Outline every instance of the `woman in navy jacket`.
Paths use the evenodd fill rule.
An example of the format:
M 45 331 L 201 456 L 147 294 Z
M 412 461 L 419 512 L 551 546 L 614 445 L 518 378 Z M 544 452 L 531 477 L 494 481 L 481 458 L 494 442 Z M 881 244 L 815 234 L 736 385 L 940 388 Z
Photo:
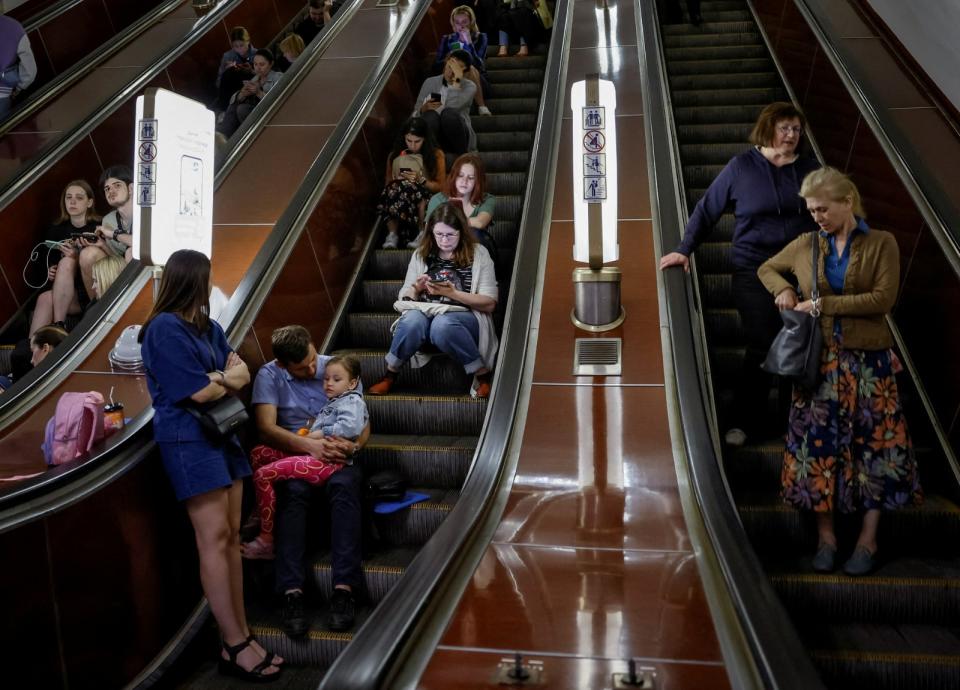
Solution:
M 182 249 L 171 255 L 165 267 L 157 299 L 141 331 L 142 353 L 154 410 L 154 433 L 165 469 L 179 501 L 183 501 L 194 529 L 199 556 L 201 583 L 222 636 L 220 672 L 252 680 L 263 680 L 280 672 L 281 659 L 263 649 L 249 632 L 244 611 L 239 529 L 243 478 L 251 474 L 251 468 L 236 437 L 218 441 L 208 438 L 188 408 L 220 399 L 246 386 L 251 379 L 246 365 L 230 347 L 221 326 L 209 318 L 210 260 L 200 252 Z
M 734 269 L 732 282 L 733 296 L 747 342 L 742 374 L 738 379 L 733 424 L 724 437 L 728 444 L 738 446 L 746 442 L 744 427 L 755 431 L 766 419 L 770 379 L 759 367 L 782 324 L 778 311 L 770 302 L 768 294 L 757 276 L 759 266 L 804 232 L 817 229 L 799 193 L 804 176 L 821 166 L 815 159 L 800 156 L 797 151 L 805 125 L 804 116 L 792 103 L 776 101 L 763 109 L 750 135 L 751 148 L 731 159 L 709 187 L 692 212 L 681 243 L 676 250 L 662 257 L 660 267 L 680 266 L 689 271 L 688 257 L 710 233 L 726 210 L 731 207 L 735 217 L 732 253 Z

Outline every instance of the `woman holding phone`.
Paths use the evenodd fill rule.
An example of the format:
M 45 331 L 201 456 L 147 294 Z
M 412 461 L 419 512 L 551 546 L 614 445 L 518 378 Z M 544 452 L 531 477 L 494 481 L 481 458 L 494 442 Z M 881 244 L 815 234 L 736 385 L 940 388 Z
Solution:
M 381 194 L 377 209 L 389 230 L 382 248 L 397 248 L 401 242 L 417 236 L 419 229 L 423 224 L 426 202 L 432 194 L 440 191 L 446 179 L 445 153 L 437 147 L 426 123 L 422 118 L 413 117 L 405 123 L 388 158 L 385 178 L 387 182 Z
M 78 268 L 77 256 L 80 247 L 96 241 L 95 231 L 100 219 L 95 208 L 95 199 L 92 187 L 84 180 L 73 180 L 66 185 L 60 199 L 60 215 L 55 223 L 47 231 L 44 241 L 47 251 L 40 252 L 39 257 L 45 257 L 45 262 L 35 260 L 32 264 L 33 279 L 52 286 L 38 296 L 31 322 L 29 334 L 35 333 L 40 327 L 53 323 L 65 327 L 66 316 L 80 314 L 93 297 L 84 289 Z
M 430 356 L 418 351 L 426 344 L 431 344 L 461 364 L 466 372 L 476 376 L 473 392 L 477 397 L 488 398 L 490 391 L 490 373 L 494 365 L 498 344 L 492 316 L 498 301 L 498 291 L 493 262 L 485 248 L 475 242 L 468 223 L 459 205 L 448 203 L 439 207 L 429 218 L 426 231 L 411 258 L 396 306 L 402 315 L 392 326 L 393 338 L 386 360 L 386 377 L 368 389 L 369 394 L 380 395 L 390 392 L 403 365 L 409 360 L 415 368 L 426 364 Z

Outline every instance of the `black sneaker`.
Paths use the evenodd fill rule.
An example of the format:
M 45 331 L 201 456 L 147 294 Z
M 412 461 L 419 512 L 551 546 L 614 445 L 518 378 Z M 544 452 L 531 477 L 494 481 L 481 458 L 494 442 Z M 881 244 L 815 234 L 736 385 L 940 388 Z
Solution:
M 290 637 L 295 638 L 303 636 L 309 628 L 310 622 L 304 608 L 304 597 L 302 592 L 292 592 L 285 595 L 285 601 L 282 614 L 281 626 L 286 635 Z
M 334 589 L 330 602 L 330 610 L 328 618 L 328 628 L 333 631 L 346 631 L 353 627 L 355 620 L 355 602 L 352 592 L 342 589 Z

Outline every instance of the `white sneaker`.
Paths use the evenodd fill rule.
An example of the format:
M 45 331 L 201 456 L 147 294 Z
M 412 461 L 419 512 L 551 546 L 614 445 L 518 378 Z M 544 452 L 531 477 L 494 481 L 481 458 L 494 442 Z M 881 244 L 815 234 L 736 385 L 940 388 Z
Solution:
M 420 243 L 418 239 L 414 239 L 414 240 L 409 241 L 406 245 L 407 248 L 411 249 L 415 249 L 419 247 Z
M 388 233 L 388 234 L 382 246 L 383 249 L 394 249 L 398 247 L 399 237 L 397 233 Z
M 733 447 L 739 447 L 743 446 L 747 439 L 746 433 L 741 428 L 732 428 L 727 431 L 724 437 L 724 440 L 727 445 Z
M 492 114 L 488 107 L 484 105 L 485 106 L 480 106 L 478 107 L 478 111 L 479 115 L 484 116 L 491 116 Z

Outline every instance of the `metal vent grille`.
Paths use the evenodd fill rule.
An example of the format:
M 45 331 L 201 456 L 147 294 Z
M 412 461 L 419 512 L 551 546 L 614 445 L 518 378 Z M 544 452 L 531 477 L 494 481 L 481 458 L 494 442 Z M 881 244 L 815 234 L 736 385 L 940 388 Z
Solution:
M 578 338 L 575 342 L 574 370 L 572 375 L 579 376 L 620 376 L 622 372 L 622 338 Z

